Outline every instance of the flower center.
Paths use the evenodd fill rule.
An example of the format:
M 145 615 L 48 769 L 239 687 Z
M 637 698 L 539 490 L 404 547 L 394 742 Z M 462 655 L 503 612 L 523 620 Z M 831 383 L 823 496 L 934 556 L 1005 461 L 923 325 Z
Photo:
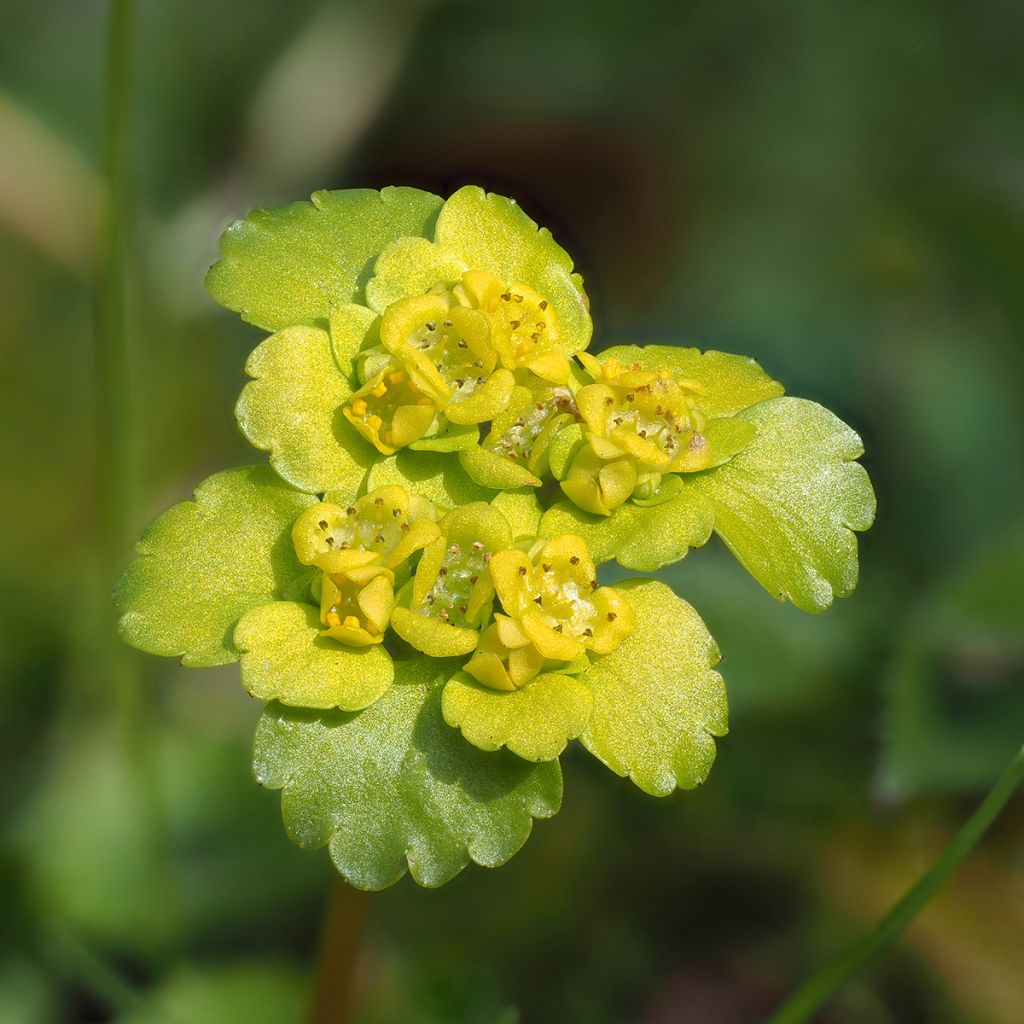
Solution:
M 403 530 L 408 529 L 408 516 L 401 507 L 385 508 L 385 500 L 379 496 L 373 500 L 373 508 L 380 511 L 379 515 L 361 515 L 354 504 L 343 511 L 339 508 L 337 513 L 325 513 L 316 523 L 315 527 L 321 537 L 326 550 L 339 550 L 352 549 L 382 553 L 396 546 Z
M 434 583 L 425 596 L 422 605 L 416 610 L 425 617 L 435 618 L 452 625 L 463 626 L 468 625 L 467 615 L 473 590 L 490 561 L 491 555 L 482 541 L 475 541 L 465 546 L 456 543 L 449 545 L 445 552 Z
M 380 441 L 389 446 L 398 447 L 418 438 L 406 436 L 413 425 L 418 430 L 421 420 L 424 431 L 433 417 L 436 402 L 411 380 L 408 373 L 392 362 L 355 394 L 344 409 L 345 417 L 373 442 Z
M 543 561 L 524 577 L 525 602 L 524 609 L 534 606 L 543 614 L 546 622 L 557 631 L 582 641 L 593 636 L 594 621 L 598 613 L 597 606 L 589 599 L 597 584 L 596 579 L 586 583 L 560 573 L 551 563 Z
M 672 377 L 670 371 L 660 371 L 656 374 L 644 374 L 653 378 L 642 383 L 610 385 L 611 395 L 606 396 L 605 437 L 614 438 L 621 433 L 629 432 L 653 444 L 672 460 L 679 452 L 681 447 L 690 443 L 706 421 L 697 404 L 697 395 Z
M 325 574 L 322 581 L 321 622 L 330 629 L 342 626 L 352 629 L 365 629 L 372 634 L 375 630 L 364 615 L 358 603 L 358 596 L 362 589 L 360 585 L 342 575 L 333 576 Z
M 554 417 L 568 413 L 575 418 L 576 407 L 569 388 L 558 386 L 550 389 L 547 396 L 530 403 L 510 425 L 500 435 L 489 437 L 484 447 L 513 460 L 528 461 L 539 436 Z

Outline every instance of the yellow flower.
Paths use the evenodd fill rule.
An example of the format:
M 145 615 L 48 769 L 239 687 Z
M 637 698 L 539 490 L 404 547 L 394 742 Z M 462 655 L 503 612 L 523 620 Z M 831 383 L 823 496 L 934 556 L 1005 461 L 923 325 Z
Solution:
M 379 564 L 367 563 L 362 565 L 354 564 L 346 570 L 323 574 L 319 579 L 321 621 L 325 627 L 320 633 L 350 646 L 361 647 L 381 643 L 395 604 L 393 572 Z M 352 551 L 350 555 L 370 554 Z
M 428 502 L 417 506 L 402 487 L 386 485 L 345 507 L 322 501 L 306 509 L 293 525 L 292 539 L 299 561 L 323 571 L 313 584 L 314 597 L 319 601 L 323 634 L 354 647 L 381 643 L 395 605 L 395 571 L 415 552 L 427 546 L 439 536 L 439 526 L 428 517 L 434 512 Z
M 713 452 L 705 432 L 707 420 L 698 403 L 706 392 L 697 381 L 676 376 L 670 369 L 650 370 L 635 364 L 624 366 L 614 358 L 602 363 L 585 352 L 579 357 L 595 382 L 578 390 L 575 399 L 587 431 L 587 446 L 577 455 L 561 485 L 566 494 L 582 509 L 606 516 L 632 496 L 647 497 L 657 491 L 663 474 L 698 471 L 713 465 Z
M 440 524 L 438 536 L 425 547 L 413 580 L 401 589 L 392 619 L 393 628 L 406 642 L 434 658 L 468 654 L 478 645 L 480 627 L 490 618 L 494 590 L 488 566 L 494 553 L 508 547 L 513 541 L 508 519 L 496 508 L 483 502 L 473 502 L 449 512 Z
M 465 669 L 482 683 L 499 689 L 518 688 L 538 674 L 545 663 L 573 662 L 588 651 L 606 655 L 634 630 L 633 612 L 623 597 L 612 587 L 597 587 L 595 568 L 583 539 L 570 534 L 534 544 L 530 553 L 515 549 L 498 552 L 489 562 L 495 592 L 505 614 L 496 614 L 495 622 Z
M 528 285 L 518 282 L 507 284 L 491 273 L 481 270 L 470 270 L 463 274 L 460 282 L 454 287 L 454 295 L 460 302 L 485 314 L 490 322 L 492 343 L 499 354 L 503 366 L 511 370 L 525 369 L 552 383 L 563 384 L 569 379 L 570 365 L 561 344 L 562 333 L 554 310 L 546 298 Z
M 437 399 L 421 387 L 397 361 L 388 361 L 383 368 L 367 380 L 364 386 L 354 393 L 342 411 L 348 421 L 383 454 L 388 455 L 424 436 L 432 425 L 440 409 Z

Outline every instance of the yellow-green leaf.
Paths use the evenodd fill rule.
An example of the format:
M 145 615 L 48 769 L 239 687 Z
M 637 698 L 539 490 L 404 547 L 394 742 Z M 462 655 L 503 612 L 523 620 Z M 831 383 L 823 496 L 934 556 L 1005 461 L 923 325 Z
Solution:
M 549 761 L 559 756 L 569 740 L 578 737 L 588 722 L 593 703 L 590 689 L 571 676 L 544 672 L 518 690 L 500 691 L 482 685 L 461 671 L 445 686 L 442 702 L 443 717 L 449 725 L 460 729 L 465 739 L 482 750 L 493 751 L 503 747 L 529 761 Z
M 724 682 L 714 667 L 719 660 L 718 648 L 696 611 L 661 582 L 635 579 L 616 585 L 633 608 L 637 628 L 611 653 L 595 661 L 590 670 L 577 678 L 591 688 L 594 699 L 593 711 L 581 739 L 588 750 L 619 775 L 628 776 L 639 788 L 654 796 L 666 796 L 676 788 L 691 789 L 705 781 L 716 756 L 715 737 L 726 735 L 728 714 Z
M 148 528 L 136 546 L 137 556 L 119 581 L 115 593 L 121 636 L 131 645 L 149 653 L 181 657 L 183 664 L 194 667 L 226 664 L 239 658 L 231 638 L 236 623 L 247 610 L 280 597 L 288 584 L 303 572 L 291 544 L 291 523 L 316 499 L 285 484 L 266 466 L 228 470 L 211 476 L 196 489 L 194 499 L 174 505 Z
M 260 784 L 282 790 L 282 810 L 287 834 L 303 848 L 328 847 L 337 870 L 358 889 L 378 890 L 393 884 L 408 870 L 419 884 L 433 888 L 450 880 L 471 861 L 486 867 L 500 866 L 516 853 L 530 835 L 533 819 L 554 816 L 560 805 L 562 784 L 558 762 L 532 764 L 505 751 L 489 754 L 476 749 L 442 720 L 441 688 L 459 666 L 454 661 L 417 658 L 396 663 L 395 685 L 370 707 L 358 713 L 320 712 L 269 704 L 257 727 L 253 768 Z
M 444 508 L 452 508 L 475 501 L 489 501 L 494 492 L 477 485 L 462 468 L 456 454 L 412 451 L 402 451 L 393 456 L 378 460 L 369 471 L 366 485 L 368 490 L 391 484 L 403 486 L 412 494 L 420 495 Z
M 855 461 L 864 450 L 857 434 L 825 408 L 807 400 L 780 397 L 760 404 L 739 414 L 758 429 L 755 441 L 723 466 L 703 473 L 683 476 L 684 490 L 678 501 L 712 509 L 715 530 L 752 575 L 776 598 L 790 601 L 807 612 L 819 612 L 830 606 L 834 597 L 848 596 L 859 579 L 856 532 L 865 530 L 874 522 L 875 498 L 866 470 Z
M 338 708 L 348 711 L 360 710 L 373 703 L 391 686 L 394 676 L 393 660 L 381 644 L 355 648 L 320 635 L 322 627 L 317 609 L 309 604 L 281 601 L 254 607 L 242 617 L 234 631 L 234 643 L 240 653 L 242 684 L 252 696 L 263 701 L 277 700 L 288 705 L 320 709 Z
M 359 490 L 377 453 L 346 420 L 341 409 L 353 392 L 335 362 L 330 337 L 325 331 L 308 327 L 291 327 L 278 332 L 261 343 L 248 358 L 245 371 L 254 379 L 243 388 L 235 410 L 241 430 L 254 446 L 270 453 L 270 462 L 285 480 L 310 493 L 334 492 L 354 496 Z
M 584 511 L 571 502 L 563 500 L 557 503 L 544 514 L 541 523 L 541 536 L 554 537 L 567 533 L 575 533 L 585 540 L 596 563 L 615 559 L 625 567 L 642 571 L 652 571 L 683 558 L 690 548 L 702 546 L 710 538 L 713 522 L 712 510 L 703 502 L 672 500 L 645 508 L 627 501 L 610 516 L 600 516 Z
M 379 192 L 363 189 L 315 192 L 309 202 L 297 202 L 273 210 L 256 210 L 228 227 L 220 239 L 222 258 L 212 266 L 206 278 L 206 288 L 220 304 L 239 313 L 248 322 L 271 331 L 294 325 L 326 327 L 332 306 L 362 299 L 363 285 L 375 258 L 389 243 L 405 235 L 429 235 L 442 199 L 414 188 L 392 187 Z

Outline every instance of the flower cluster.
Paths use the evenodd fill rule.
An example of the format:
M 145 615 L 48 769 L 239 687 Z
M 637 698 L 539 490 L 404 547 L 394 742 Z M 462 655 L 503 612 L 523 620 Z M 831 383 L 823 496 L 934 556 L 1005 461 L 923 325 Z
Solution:
M 526 839 L 533 819 L 555 814 L 561 797 L 558 756 L 574 738 L 603 763 L 656 796 L 703 782 L 728 721 L 717 648 L 697 613 L 663 583 L 645 577 L 601 585 L 602 563 L 653 572 L 717 533 L 766 590 L 808 611 L 820 611 L 856 586 L 856 532 L 870 526 L 875 504 L 856 433 L 814 402 L 782 397 L 782 387 L 749 358 L 671 345 L 619 346 L 592 356 L 589 302 L 568 254 L 510 200 L 467 186 L 445 200 L 413 188 L 316 193 L 311 202 L 256 213 L 230 227 L 206 283 L 214 298 L 271 334 L 253 350 L 236 412 L 242 431 L 270 463 L 216 474 L 149 528 L 116 591 L 122 635 L 134 646 L 197 666 L 240 661 L 243 686 L 267 705 L 257 730 L 254 771 L 262 784 L 281 789 L 286 829 L 301 846 L 328 845 L 339 872 L 361 888 L 383 888 L 409 870 L 422 885 L 440 885 L 468 863 L 503 864 Z
M 389 485 L 370 492 L 346 507 L 319 501 L 300 514 L 291 531 L 297 560 L 316 569 L 308 595 L 319 610 L 320 634 L 354 649 L 383 643 L 388 627 L 416 650 L 435 658 L 472 654 L 463 669 L 483 686 L 498 690 L 520 689 L 546 670 L 577 674 L 590 666 L 585 653 L 608 654 L 633 632 L 634 620 L 629 603 L 612 587 L 599 587 L 594 564 L 582 539 L 571 535 L 514 546 L 511 526 L 502 511 L 481 501 L 442 513 L 429 500 L 411 498 L 401 486 Z

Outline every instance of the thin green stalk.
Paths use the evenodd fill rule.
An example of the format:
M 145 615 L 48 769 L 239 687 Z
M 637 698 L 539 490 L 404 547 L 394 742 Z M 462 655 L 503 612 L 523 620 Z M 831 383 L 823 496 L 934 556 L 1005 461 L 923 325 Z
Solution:
M 129 168 L 132 97 L 132 60 L 135 0 L 112 0 L 109 18 L 106 90 L 106 134 L 103 157 L 105 185 L 100 233 L 94 313 L 98 435 L 97 467 L 99 530 L 103 557 L 102 572 L 111 571 L 124 557 L 123 549 L 134 507 L 135 475 L 133 452 L 132 394 L 126 308 L 126 276 L 130 202 L 129 191 Z
M 956 868 L 966 857 L 996 819 L 1024 777 L 1024 748 L 1022 748 L 983 801 L 925 876 L 899 901 L 869 934 L 818 970 L 800 986 L 764 1024 L 803 1024 L 847 981 L 861 971 L 892 944 L 919 912 L 926 906 Z
M 140 813 L 149 854 L 156 856 L 163 845 L 164 826 L 155 749 L 151 700 L 136 658 L 130 655 L 114 634 L 110 591 L 128 553 L 129 536 L 135 525 L 138 426 L 134 400 L 135 393 L 127 296 L 132 264 L 132 217 L 131 158 L 136 0 L 110 0 L 106 66 L 106 130 L 104 146 L 104 201 L 100 231 L 94 304 L 97 430 L 98 593 L 102 635 L 107 638 L 103 676 L 115 705 L 125 756 L 137 785 Z

